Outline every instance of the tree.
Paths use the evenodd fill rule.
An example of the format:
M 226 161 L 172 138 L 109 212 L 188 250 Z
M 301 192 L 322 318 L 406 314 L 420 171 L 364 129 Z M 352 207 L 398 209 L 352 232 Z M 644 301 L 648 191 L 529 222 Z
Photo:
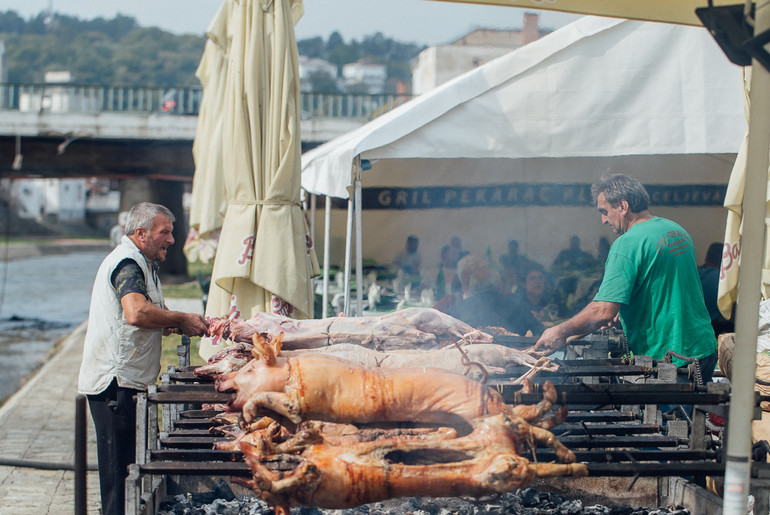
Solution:
M 7 11 L 3 12 L 0 12 L 0 34 L 4 33 L 11 34 L 20 34 L 24 31 L 25 23 L 23 19 L 15 11 Z
M 333 93 L 339 92 L 336 79 L 325 72 L 312 72 L 309 77 L 308 80 L 311 85 L 309 89 L 314 92 Z
M 324 53 L 324 40 L 319 36 L 312 38 L 297 41 L 298 50 L 298 54 L 312 58 L 321 58 Z
M 83 20 L 68 15 L 42 13 L 25 21 L 15 11 L 0 12 L 0 37 L 5 45 L 9 82 L 41 82 L 45 71 L 66 70 L 71 71 L 77 83 L 110 85 L 179 87 L 199 85 L 195 72 L 201 60 L 206 39 L 204 35 L 175 35 L 156 28 L 140 27 L 134 18 L 122 15 L 109 19 L 99 17 L 91 20 Z M 298 41 L 299 55 L 327 60 L 337 66 L 338 75 L 344 65 L 365 58 L 388 66 L 388 80 L 410 81 L 409 61 L 423 48 L 414 44 L 399 43 L 378 32 L 365 37 L 360 43 L 355 40 L 346 43 L 340 33 L 335 31 L 325 41 L 321 36 Z M 314 91 L 334 92 L 338 90 L 335 78 L 321 75 L 308 77 Z
M 330 36 L 328 41 L 326 45 L 325 52 L 327 55 L 335 50 L 339 46 L 345 45 L 344 40 L 338 31 L 334 31 Z
M 336 46 L 333 50 L 328 53 L 327 59 L 338 67 L 338 73 L 345 64 L 356 62 L 359 58 L 360 54 L 358 50 L 357 46 L 343 44 Z

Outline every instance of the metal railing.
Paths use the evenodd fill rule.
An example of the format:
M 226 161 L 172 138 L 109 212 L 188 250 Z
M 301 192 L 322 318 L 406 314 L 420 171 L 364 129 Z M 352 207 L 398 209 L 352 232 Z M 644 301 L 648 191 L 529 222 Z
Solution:
M 121 113 L 159 113 L 173 115 L 198 115 L 203 91 L 201 87 L 167 87 L 121 86 L 35 83 L 0 83 L 0 110 L 9 110 L 25 112 L 86 113 L 116 112 Z M 346 118 L 365 121 L 376 117 L 410 99 L 408 95 L 384 94 L 355 94 L 302 92 L 300 102 L 302 119 Z

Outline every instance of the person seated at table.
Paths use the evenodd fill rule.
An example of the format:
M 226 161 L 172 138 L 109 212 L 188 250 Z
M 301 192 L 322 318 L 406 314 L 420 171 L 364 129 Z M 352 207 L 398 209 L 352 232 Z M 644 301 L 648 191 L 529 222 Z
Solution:
M 446 313 L 452 305 L 461 300 L 463 296 L 462 288 L 459 273 L 459 266 L 450 267 L 451 256 L 450 245 L 445 245 L 441 250 L 441 259 L 437 276 L 436 285 L 436 302 L 433 306 L 433 308 Z
M 449 315 L 463 321 L 476 328 L 493 327 L 501 327 L 513 333 L 525 336 L 529 330 L 534 335 L 540 335 L 544 329 L 543 325 L 537 320 L 527 307 L 512 297 L 504 295 L 499 289 L 499 276 L 495 271 L 491 270 L 488 263 L 484 260 L 475 256 L 467 256 L 458 263 L 458 271 L 461 282 L 464 286 L 463 294 L 464 298 L 451 306 L 447 311 Z
M 508 251 L 500 256 L 499 261 L 502 269 L 501 276 L 501 290 L 505 293 L 512 293 L 518 288 L 518 274 L 523 273 L 530 260 L 526 255 L 519 253 L 519 245 L 517 240 L 510 240 L 508 243 Z
M 514 299 L 529 310 L 539 321 L 550 320 L 555 314 L 549 312 L 546 308 L 552 309 L 553 297 L 547 287 L 546 275 L 544 267 L 538 263 L 530 261 L 529 263 L 519 276 L 519 287 L 513 295 Z
M 726 332 L 734 332 L 734 324 L 733 320 L 728 320 L 724 318 L 717 306 L 719 277 L 724 248 L 724 244 L 720 242 L 714 242 L 709 247 L 703 265 L 698 270 L 704 296 L 704 300 L 711 320 L 711 324 L 714 330 L 716 336 Z
M 451 268 L 456 268 L 460 260 L 470 254 L 469 251 L 462 250 L 462 243 L 460 237 L 455 235 L 451 237 L 449 245 L 449 249 L 447 257 L 447 266 Z
M 404 249 L 396 255 L 393 262 L 402 273 L 404 280 L 404 284 L 410 284 L 416 286 L 420 284 L 421 280 L 420 275 L 421 255 L 418 250 L 419 246 L 419 240 L 414 234 L 407 237 Z
M 402 270 L 408 275 L 420 275 L 421 255 L 418 250 L 419 246 L 419 239 L 413 235 L 407 237 L 404 249 L 398 253 L 394 259 L 394 264 Z
M 581 249 L 581 244 L 580 239 L 577 235 L 573 235 L 570 239 L 569 247 L 560 251 L 553 264 L 553 270 L 584 270 L 595 266 L 596 261 L 591 254 Z

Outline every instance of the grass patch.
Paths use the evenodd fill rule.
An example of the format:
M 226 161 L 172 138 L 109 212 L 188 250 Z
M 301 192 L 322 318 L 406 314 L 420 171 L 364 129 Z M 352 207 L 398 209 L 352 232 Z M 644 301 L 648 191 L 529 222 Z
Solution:
M 205 264 L 198 262 L 188 262 L 188 275 L 192 280 L 176 284 L 172 283 L 163 283 L 163 294 L 165 298 L 201 298 L 204 293 L 200 283 L 208 284 L 213 270 L 213 263 Z
M 163 296 L 168 299 L 177 298 L 185 299 L 192 298 L 201 298 L 203 292 L 198 281 L 197 280 L 176 284 L 163 284 Z

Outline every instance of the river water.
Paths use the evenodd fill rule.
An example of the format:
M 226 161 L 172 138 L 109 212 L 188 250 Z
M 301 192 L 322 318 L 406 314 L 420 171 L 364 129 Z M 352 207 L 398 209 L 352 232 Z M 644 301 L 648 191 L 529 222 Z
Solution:
M 0 262 L 0 365 L 0 400 L 7 398 L 18 388 L 20 381 L 40 364 L 59 339 L 69 334 L 88 317 L 91 290 L 96 272 L 106 252 L 102 250 L 77 252 Z

